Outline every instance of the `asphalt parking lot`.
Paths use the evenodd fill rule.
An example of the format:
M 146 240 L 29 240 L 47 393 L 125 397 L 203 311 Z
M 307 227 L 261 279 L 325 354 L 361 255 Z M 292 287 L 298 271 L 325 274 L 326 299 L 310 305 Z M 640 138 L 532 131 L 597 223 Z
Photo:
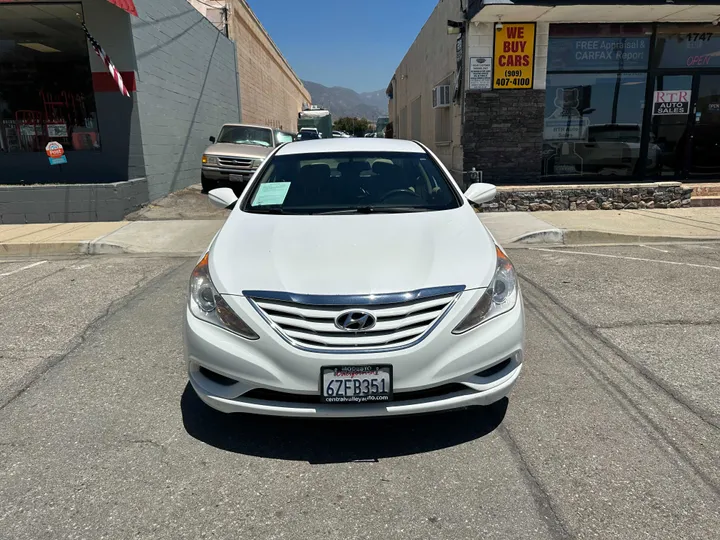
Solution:
M 0 260 L 0 539 L 121 538 L 375 539 L 717 538 L 720 530 L 720 399 L 720 244 L 514 249 L 510 253 L 522 277 L 528 328 L 526 365 L 511 398 L 489 407 L 414 418 L 345 421 L 291 420 L 215 413 L 202 405 L 187 385 L 182 358 L 181 324 L 188 277 L 195 259 L 122 256 Z

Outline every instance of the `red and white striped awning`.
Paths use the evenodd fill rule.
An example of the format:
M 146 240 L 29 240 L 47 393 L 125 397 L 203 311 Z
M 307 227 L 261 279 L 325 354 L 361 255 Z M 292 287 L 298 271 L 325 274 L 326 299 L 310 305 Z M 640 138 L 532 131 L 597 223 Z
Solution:
M 113 4 L 134 16 L 138 16 L 137 10 L 134 4 L 133 0 L 107 0 Z M 30 0 L 0 0 L 0 4 L 7 3 L 28 3 Z
M 135 6 L 133 0 L 107 0 L 111 3 L 131 14 L 131 15 L 138 16 L 138 14 Z

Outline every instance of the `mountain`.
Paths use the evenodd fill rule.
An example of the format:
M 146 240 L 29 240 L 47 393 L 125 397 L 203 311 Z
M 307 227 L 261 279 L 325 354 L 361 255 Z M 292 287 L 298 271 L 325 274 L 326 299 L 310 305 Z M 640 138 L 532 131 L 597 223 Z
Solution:
M 366 118 L 374 122 L 378 117 L 387 115 L 388 100 L 385 94 L 385 90 L 364 93 L 360 94 L 350 89 L 341 87 L 329 87 L 310 81 L 302 81 L 305 86 L 311 94 L 313 104 L 326 108 L 331 112 L 333 118 L 350 117 Z
M 388 98 L 386 94 L 386 89 L 378 90 L 379 91 L 360 93 L 359 95 L 364 102 L 368 104 L 376 107 L 387 114 L 388 104 Z

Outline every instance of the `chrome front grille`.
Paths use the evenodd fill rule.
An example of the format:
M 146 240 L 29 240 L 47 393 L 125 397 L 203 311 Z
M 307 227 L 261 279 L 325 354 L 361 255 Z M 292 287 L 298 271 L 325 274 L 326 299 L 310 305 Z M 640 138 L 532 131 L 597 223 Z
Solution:
M 253 159 L 247 158 L 239 158 L 227 156 L 218 156 L 218 165 L 225 167 L 230 167 L 250 171 L 252 168 Z
M 298 348 L 330 352 L 374 352 L 399 349 L 414 345 L 430 333 L 449 310 L 464 287 L 444 287 L 399 294 L 343 297 L 339 296 L 309 296 L 262 292 L 249 292 L 243 293 L 263 317 L 285 340 Z M 356 311 L 370 314 L 375 320 L 375 325 L 366 330 L 346 330 L 341 327 L 342 316 Z

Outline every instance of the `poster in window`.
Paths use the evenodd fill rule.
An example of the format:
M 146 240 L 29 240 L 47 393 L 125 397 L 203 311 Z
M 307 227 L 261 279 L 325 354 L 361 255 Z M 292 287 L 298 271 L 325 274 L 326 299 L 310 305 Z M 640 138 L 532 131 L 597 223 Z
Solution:
M 492 57 L 470 57 L 469 90 L 490 90 L 492 87 Z
M 654 91 L 653 109 L 652 116 L 664 116 L 683 115 L 687 116 L 690 112 L 691 90 L 677 90 L 673 91 Z
M 535 23 L 525 23 L 523 24 L 514 24 L 496 25 L 495 30 L 494 63 L 494 72 L 493 89 L 529 89 L 533 87 L 534 52 L 535 46 Z
M 581 38 L 571 37 L 554 37 L 549 40 L 548 59 L 548 71 L 606 71 L 643 70 L 647 69 L 649 56 L 650 42 L 650 37 L 585 37 Z

